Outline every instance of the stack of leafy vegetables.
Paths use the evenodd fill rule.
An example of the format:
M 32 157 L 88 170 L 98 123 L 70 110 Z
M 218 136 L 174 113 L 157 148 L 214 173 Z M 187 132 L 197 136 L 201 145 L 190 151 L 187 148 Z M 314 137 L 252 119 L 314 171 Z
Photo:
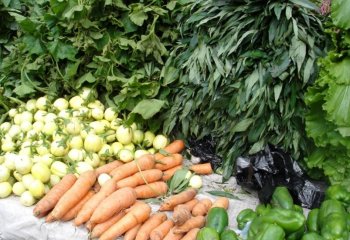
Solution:
M 269 142 L 291 151 L 297 159 L 302 152 L 307 151 L 307 141 L 305 135 L 304 117 L 305 113 L 304 93 L 307 87 L 317 76 L 316 60 L 323 52 L 325 39 L 315 5 L 307 0 L 290 0 L 286 1 L 272 0 L 241 0 L 237 1 L 225 0 L 216 1 L 210 0 L 197 0 L 192 5 L 192 11 L 184 16 L 181 32 L 183 37 L 180 44 L 172 51 L 163 71 L 163 85 L 172 86 L 171 99 L 172 105 L 166 113 L 167 119 L 164 125 L 165 132 L 177 130 L 188 136 L 195 136 L 199 138 L 210 135 L 217 141 L 217 150 L 224 159 L 224 179 L 232 174 L 233 160 L 241 154 L 254 153 L 260 150 Z
M 16 41 L 3 41 L 9 38 L 7 32 L 2 32 L 0 49 L 8 49 L 2 53 L 0 72 L 1 84 L 4 88 L 3 93 L 5 97 L 27 98 L 39 95 L 46 94 L 52 97 L 73 93 L 84 85 L 98 89 L 103 101 L 120 110 L 127 109 L 139 113 L 146 119 L 150 118 L 166 105 L 165 98 L 168 90 L 160 91 L 160 70 L 178 35 L 176 30 L 174 16 L 178 14 L 176 1 L 162 1 L 84 0 L 1 0 L 1 16 L 11 17 L 8 22 L 15 23 L 14 28 L 18 28 Z
M 331 17 L 329 25 L 326 30 L 330 35 L 333 43 L 333 48 L 326 57 L 320 60 L 320 66 L 321 70 L 320 75 L 314 86 L 309 88 L 306 97 L 306 102 L 310 110 L 306 118 L 306 129 L 308 136 L 314 140 L 316 147 L 312 153 L 306 160 L 307 166 L 312 169 L 318 169 L 329 178 L 331 183 L 341 182 L 349 186 L 350 180 L 350 78 L 350 18 L 349 14 L 350 8 L 350 2 L 346 0 L 333 0 L 331 7 Z

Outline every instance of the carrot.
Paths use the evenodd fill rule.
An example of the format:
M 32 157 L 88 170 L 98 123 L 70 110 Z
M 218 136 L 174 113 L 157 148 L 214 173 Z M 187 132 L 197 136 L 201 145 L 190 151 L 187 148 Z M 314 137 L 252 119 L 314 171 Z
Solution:
M 173 142 L 166 146 L 163 150 L 168 153 L 171 154 L 179 153 L 183 151 L 185 147 L 184 141 L 182 140 L 174 140 Z M 155 156 L 155 160 L 159 160 L 165 157 L 165 156 L 160 153 L 156 153 Z
M 53 209 L 59 200 L 64 194 L 66 192 L 72 187 L 75 182 L 76 182 L 77 178 L 74 174 L 69 174 L 65 176 L 64 176 L 58 184 L 54 185 L 54 186 L 36 205 L 36 206 L 33 211 L 34 216 L 41 217 L 43 217 L 43 214 L 48 212 Z
M 99 240 L 113 240 L 126 232 L 137 225 L 142 223 L 146 221 L 149 217 L 151 212 L 151 208 L 148 204 L 144 203 L 145 204 L 139 204 L 136 206 L 128 213 L 116 223 L 113 225 L 106 231 L 100 236 Z
M 136 236 L 135 240 L 148 240 L 150 236 L 151 231 L 154 229 L 162 223 L 167 220 L 167 215 L 164 213 L 155 213 L 142 225 Z
M 205 222 L 205 217 L 203 216 L 195 216 L 197 217 L 193 217 L 186 221 L 183 225 L 174 227 L 174 230 L 173 230 L 175 234 L 183 234 L 189 232 L 191 229 L 196 228 L 201 228 L 204 226 Z
M 182 169 L 182 165 L 178 165 L 163 172 L 163 175 L 162 180 L 165 181 L 169 180 L 175 173 L 177 170 Z
M 94 195 L 90 200 L 86 202 L 75 218 L 74 223 L 77 227 L 78 226 L 89 220 L 92 215 L 94 211 L 101 202 L 116 190 L 116 184 L 114 180 L 113 179 L 109 179 L 101 188 L 99 192 Z
M 155 163 L 154 160 L 154 156 L 151 154 L 146 154 L 148 155 L 144 155 L 139 158 L 135 160 L 122 165 L 116 168 L 110 173 L 115 181 L 118 181 L 122 179 L 130 176 L 138 172 L 138 171 L 151 169 L 153 168 Z
M 159 163 L 156 163 L 155 166 L 156 169 L 165 170 L 167 170 L 182 164 L 183 160 L 183 156 L 180 154 L 178 154 L 176 153 L 158 160 Z
M 172 228 L 164 238 L 164 240 L 179 240 L 185 235 L 183 234 L 178 234 L 174 233 L 174 228 Z
M 55 221 L 55 220 L 52 215 L 52 212 L 51 212 L 46 216 L 45 221 L 46 223 L 50 223 L 54 221 Z
M 93 186 L 92 185 L 92 190 L 96 192 L 96 193 L 100 191 L 101 187 L 99 183 L 98 182 L 97 180 Z
M 211 207 L 213 203 L 212 202 L 210 199 L 204 199 L 200 201 L 193 207 L 192 211 L 192 215 L 195 216 L 205 216 Z
M 91 234 L 91 238 L 96 238 L 100 237 L 103 233 L 116 223 L 123 217 L 126 215 L 125 211 L 122 211 L 116 214 L 106 221 L 102 223 L 100 223 L 94 226 L 92 231 Z
M 105 173 L 110 174 L 113 170 L 122 165 L 123 165 L 123 162 L 122 162 L 118 160 L 115 160 L 111 162 L 95 169 L 97 175 L 99 175 L 103 173 Z
M 149 170 L 138 172 L 131 176 L 123 179 L 117 182 L 117 188 L 128 187 L 134 187 L 145 184 L 147 182 L 147 183 L 151 183 L 160 180 L 162 177 L 163 173 L 161 170 L 155 169 L 151 169 Z
M 137 199 L 144 199 L 157 197 L 162 196 L 166 194 L 168 190 L 168 187 L 166 183 L 161 181 L 157 181 L 159 182 L 155 182 L 144 185 L 137 186 L 135 189 Z
M 174 208 L 173 215 L 173 219 L 175 223 L 175 225 L 181 225 L 186 222 L 186 221 L 192 217 L 192 214 L 191 214 L 193 207 L 200 201 L 196 199 L 193 199 L 183 204 L 178 205 Z
M 224 197 L 219 197 L 213 204 L 211 207 L 211 208 L 216 207 L 221 207 L 227 209 L 228 209 L 229 205 L 229 201 L 228 198 Z
M 88 230 L 90 233 L 96 225 L 92 223 L 89 221 L 87 222 L 86 222 L 85 226 Z
M 124 236 L 123 240 L 135 240 L 136 236 L 138 233 L 141 226 L 141 224 L 139 224 L 137 225 L 126 232 Z
M 80 176 L 74 184 L 60 199 L 57 203 L 55 207 L 52 211 L 52 215 L 55 220 L 61 219 L 64 215 L 79 202 L 87 193 L 96 181 L 96 175 L 95 171 L 91 170 L 83 173 Z
M 77 214 L 81 209 L 86 202 L 93 197 L 95 193 L 94 191 L 90 190 L 79 202 L 78 204 L 77 204 L 66 213 L 61 219 L 63 221 L 69 221 L 75 218 Z
M 196 240 L 197 235 L 200 229 L 198 228 L 194 228 L 188 232 L 181 240 Z
M 213 172 L 213 170 L 210 163 L 205 163 L 203 164 L 196 164 L 189 167 L 190 170 L 197 174 L 201 175 L 205 175 L 212 174 Z
M 161 240 L 169 233 L 170 229 L 174 226 L 174 222 L 171 220 L 166 220 L 161 224 L 151 231 L 150 235 L 150 239 L 153 240 Z
M 91 215 L 90 221 L 93 223 L 101 223 L 106 221 L 116 213 L 120 212 L 121 210 L 129 207 L 135 203 L 136 199 L 136 193 L 134 189 L 127 187 L 128 188 L 123 188 L 116 191 L 111 194 L 106 198 L 102 201 L 100 203 L 93 212 L 92 217 Z
M 162 211 L 166 211 L 173 210 L 175 206 L 187 202 L 191 200 L 196 196 L 197 192 L 197 190 L 193 188 L 189 188 L 189 189 L 180 193 L 176 195 L 174 195 L 169 198 L 163 203 L 161 205 L 159 210 Z

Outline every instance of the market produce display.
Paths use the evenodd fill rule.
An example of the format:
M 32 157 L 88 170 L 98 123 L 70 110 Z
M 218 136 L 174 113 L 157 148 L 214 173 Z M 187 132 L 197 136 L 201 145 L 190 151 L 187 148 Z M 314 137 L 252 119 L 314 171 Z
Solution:
M 0 125 L 1 139 L 1 150 L 4 154 L 0 156 L 0 198 L 8 197 L 12 192 L 16 195 L 21 196 L 21 202 L 26 206 L 32 205 L 47 193 L 50 188 L 59 182 L 61 178 L 70 173 L 81 174 L 86 171 L 96 169 L 99 183 L 104 183 L 111 177 L 105 174 L 118 175 L 112 170 L 124 163 L 132 161 L 145 154 L 155 153 L 162 149 L 167 153 L 173 153 L 181 151 L 184 146 L 183 141 L 175 141 L 168 146 L 169 139 L 161 134 L 156 135 L 149 130 L 141 129 L 141 125 L 134 122 L 129 125 L 119 116 L 115 109 L 105 106 L 98 100 L 95 90 L 88 88 L 82 88 L 81 93 L 68 99 L 60 98 L 50 101 L 47 96 L 31 99 L 15 108 L 10 109 L 8 113 L 9 118 Z M 152 179 L 146 180 L 152 182 L 158 175 L 158 180 L 162 178 L 162 170 L 167 170 L 182 164 L 182 155 L 176 154 L 172 156 L 167 156 L 155 167 L 160 169 L 157 176 L 152 172 L 144 175 L 151 175 Z M 134 169 L 126 169 L 122 174 L 135 170 L 139 167 L 144 170 L 141 160 L 138 167 L 135 163 Z M 69 188 L 72 182 L 67 180 L 67 185 Z M 139 178 L 139 183 L 143 180 Z M 159 153 L 158 157 L 163 155 Z

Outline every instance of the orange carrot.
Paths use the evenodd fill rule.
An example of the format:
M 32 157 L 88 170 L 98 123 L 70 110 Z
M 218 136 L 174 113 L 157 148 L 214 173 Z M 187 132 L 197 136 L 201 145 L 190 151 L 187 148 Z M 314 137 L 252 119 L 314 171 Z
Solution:
M 100 223 L 94 226 L 92 231 L 91 234 L 91 238 L 96 238 L 100 237 L 103 233 L 116 223 L 123 217 L 126 215 L 125 211 L 122 211 L 116 214 L 106 221 L 102 223 Z
M 160 240 L 164 239 L 165 236 L 169 233 L 170 229 L 174 226 L 174 222 L 171 220 L 166 220 L 161 224 L 151 231 L 150 235 L 150 239 L 153 240 Z
M 173 214 L 173 218 L 175 225 L 181 225 L 185 223 L 186 221 L 192 217 L 191 211 L 188 206 L 187 206 L 184 204 L 178 204 L 174 209 Z
M 174 228 L 172 228 L 164 238 L 164 240 L 179 240 L 185 235 L 183 234 L 177 234 L 174 232 Z
M 85 226 L 88 230 L 90 232 L 93 230 L 94 226 L 97 226 L 89 221 L 87 222 L 86 222 Z
M 184 141 L 182 140 L 174 140 L 173 142 L 166 146 L 163 150 L 167 153 L 172 154 L 179 153 L 183 151 L 185 147 Z M 155 156 L 155 160 L 159 160 L 163 158 L 164 157 L 166 157 L 160 153 L 156 153 Z
M 161 170 L 155 169 L 149 169 L 151 170 L 147 170 L 139 172 L 129 177 L 123 179 L 117 182 L 117 188 L 128 187 L 135 187 L 141 185 L 146 184 L 145 180 L 148 182 L 146 183 L 151 183 L 160 180 L 162 177 L 163 173 Z
M 140 227 L 141 229 L 141 224 L 139 224 L 137 225 L 126 232 L 124 236 L 123 240 L 135 240 L 137 234 L 138 234 Z
M 74 225 L 78 226 L 88 221 L 92 215 L 94 211 L 101 202 L 116 190 L 116 184 L 114 180 L 113 179 L 109 179 L 101 188 L 99 192 L 94 195 L 89 201 L 87 201 L 79 212 L 74 221 Z
M 159 160 L 158 161 L 160 162 L 155 164 L 155 168 L 158 169 L 163 170 L 161 171 L 167 170 L 182 164 L 183 160 L 183 156 L 180 154 L 172 154 L 172 155 L 165 157 Z
M 137 225 L 142 223 L 146 221 L 149 217 L 151 212 L 151 208 L 148 204 L 144 203 L 145 204 L 139 204 L 136 206 L 128 213 L 116 223 L 113 225 L 106 231 L 100 236 L 99 240 L 113 240 L 126 232 Z
M 122 162 L 118 160 L 115 160 L 111 162 L 95 169 L 97 175 L 99 175 L 103 173 L 105 173 L 110 174 L 113 170 L 122 165 L 123 165 L 123 162 Z
M 177 170 L 182 169 L 182 165 L 178 165 L 163 172 L 163 175 L 162 180 L 165 181 L 169 180 L 175 173 Z
M 213 203 L 212 202 L 210 199 L 204 199 L 200 201 L 193 207 L 192 211 L 192 215 L 195 216 L 205 216 L 211 207 Z
M 109 174 L 113 176 L 113 179 L 117 182 L 122 179 L 130 176 L 138 172 L 138 171 L 151 169 L 153 168 L 155 163 L 154 160 L 154 156 L 151 154 L 146 154 L 135 160 L 122 165 L 116 168 Z
M 197 235 L 200 229 L 199 228 L 195 228 L 191 230 L 180 240 L 196 240 Z
M 80 176 L 74 184 L 60 199 L 57 203 L 55 207 L 52 211 L 52 215 L 55 220 L 59 220 L 84 197 L 96 181 L 96 175 L 95 171 L 91 170 L 92 171 L 87 171 L 81 174 Z
M 94 191 L 90 190 L 79 202 L 78 204 L 77 204 L 64 215 L 61 219 L 63 221 L 69 221 L 75 218 L 75 217 L 80 210 L 83 206 L 95 193 Z
M 210 163 L 205 163 L 203 164 L 196 164 L 189 167 L 190 170 L 197 174 L 201 175 L 205 175 L 212 174 L 213 172 L 213 170 Z
M 77 179 L 75 175 L 73 174 L 69 174 L 65 176 L 64 176 L 58 184 L 54 185 L 54 186 L 36 205 L 36 206 L 33 211 L 34 215 L 35 216 L 39 217 L 39 216 L 43 217 L 43 213 L 47 213 L 54 208 L 57 203 L 62 196 L 71 188 L 76 181 Z
M 155 182 L 144 185 L 137 186 L 135 189 L 137 199 L 144 199 L 157 197 L 162 196 L 166 194 L 168 190 L 168 187 L 166 183 L 161 181 L 157 181 L 159 182 Z
M 175 234 L 183 234 L 189 232 L 191 229 L 196 228 L 201 228 L 204 226 L 205 222 L 205 217 L 203 216 L 195 216 L 197 217 L 193 217 L 186 221 L 183 225 L 174 227 L 174 230 L 173 230 Z
M 54 221 L 55 221 L 55 220 L 52 215 L 52 212 L 51 212 L 46 216 L 45 221 L 46 223 L 50 223 Z
M 120 212 L 121 210 L 129 207 L 135 203 L 136 199 L 136 193 L 134 189 L 127 187 L 128 188 L 123 188 L 118 190 L 111 194 L 106 198 L 102 201 L 100 203 L 96 208 L 93 213 L 90 219 L 91 223 L 101 223 L 106 221 L 116 213 Z
M 150 236 L 151 231 L 161 224 L 165 221 L 167 220 L 167 215 L 164 213 L 155 213 L 142 225 L 137 234 L 135 240 L 148 240 Z
M 219 207 L 223 208 L 228 209 L 229 205 L 229 202 L 228 198 L 224 197 L 219 197 L 213 204 L 211 207 L 211 208 L 215 207 Z
M 159 210 L 162 211 L 166 211 L 173 210 L 175 206 L 187 202 L 191 200 L 196 196 L 197 192 L 197 190 L 193 188 L 190 188 L 176 195 L 174 195 L 169 198 L 163 203 L 161 205 Z
M 183 204 L 186 205 L 188 207 L 191 212 L 193 208 L 199 201 L 199 200 L 195 198 Z

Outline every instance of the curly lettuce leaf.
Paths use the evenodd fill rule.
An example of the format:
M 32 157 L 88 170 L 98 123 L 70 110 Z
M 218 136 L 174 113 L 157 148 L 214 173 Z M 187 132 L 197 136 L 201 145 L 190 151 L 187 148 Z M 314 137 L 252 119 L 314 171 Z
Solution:
M 331 9 L 331 15 L 333 22 L 334 25 L 340 28 L 347 29 L 345 30 L 350 29 L 350 1 L 348 0 L 332 0 Z

